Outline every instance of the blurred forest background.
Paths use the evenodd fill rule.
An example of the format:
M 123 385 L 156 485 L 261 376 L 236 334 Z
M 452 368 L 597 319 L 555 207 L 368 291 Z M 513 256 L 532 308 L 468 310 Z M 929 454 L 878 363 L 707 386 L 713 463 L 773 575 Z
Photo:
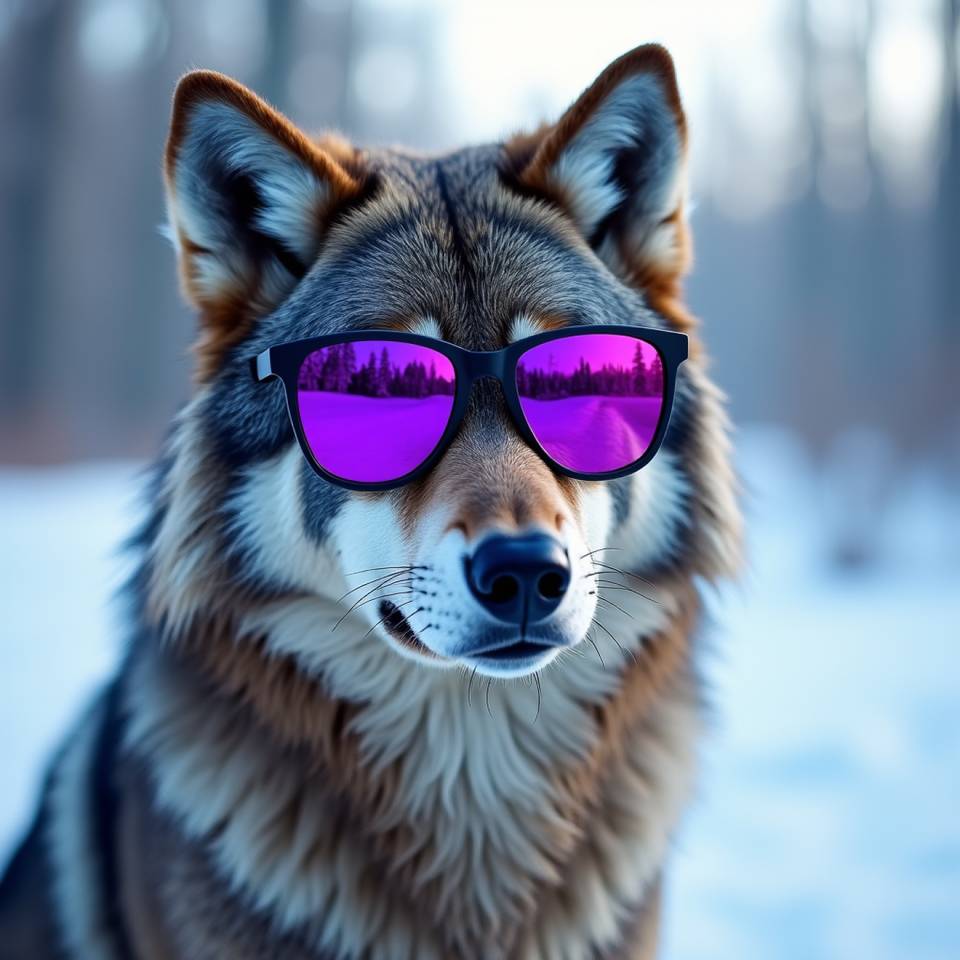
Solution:
M 122 610 L 107 601 L 126 571 L 115 548 L 137 519 L 138 472 L 189 391 L 194 320 L 178 296 L 172 251 L 158 229 L 164 218 L 160 165 L 174 84 L 189 67 L 219 68 L 256 89 L 307 129 L 337 128 L 358 141 L 445 150 L 468 140 L 492 140 L 558 115 L 610 60 L 642 41 L 663 41 L 675 57 L 691 128 L 696 265 L 688 286 L 737 425 L 736 463 L 744 479 L 750 562 L 742 583 L 709 596 L 716 656 L 706 665 L 719 706 L 716 736 L 707 744 L 703 793 L 676 844 L 666 920 L 667 960 L 811 959 L 954 960 L 960 956 L 960 671 L 957 666 L 960 563 L 960 0 L 486 0 L 0 0 L 0 727 L 5 734 L 0 796 L 0 861 L 28 820 L 45 763 L 73 715 L 114 667 L 125 634 Z
M 150 455 L 189 382 L 192 318 L 177 296 L 172 254 L 156 229 L 164 217 L 159 165 L 176 77 L 193 65 L 222 69 L 252 86 L 307 129 L 337 128 L 360 142 L 401 142 L 441 150 L 469 139 L 494 138 L 558 113 L 607 61 L 640 40 L 660 39 L 673 49 L 691 121 L 697 262 L 689 287 L 739 422 L 779 422 L 799 434 L 815 453 L 830 458 L 855 430 L 861 455 L 883 470 L 905 456 L 935 457 L 956 473 L 958 420 L 956 371 L 960 365 L 960 104 L 958 77 L 958 0 L 734 0 L 730 3 L 592 4 L 590 13 L 560 4 L 548 20 L 537 5 L 442 4 L 412 0 L 1 0 L 0 5 L 0 230 L 0 456 L 5 462 L 58 462 L 76 458 Z

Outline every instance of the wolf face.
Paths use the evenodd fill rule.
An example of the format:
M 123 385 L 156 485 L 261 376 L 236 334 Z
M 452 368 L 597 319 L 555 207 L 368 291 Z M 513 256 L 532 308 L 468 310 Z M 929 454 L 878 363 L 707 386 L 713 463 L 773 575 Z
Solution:
M 685 127 L 670 58 L 656 46 L 638 48 L 611 65 L 556 124 L 509 141 L 435 157 L 354 148 L 332 137 L 312 141 L 250 92 L 217 73 L 191 73 L 178 86 L 166 162 L 170 220 L 184 289 L 200 313 L 197 385 L 156 466 L 130 588 L 128 653 L 116 679 L 55 762 L 37 825 L 0 890 L 0 940 L 14 922 L 33 939 L 17 956 L 59 957 L 46 917 L 54 903 L 59 940 L 77 956 L 127 956 L 127 938 L 143 946 L 136 955 L 433 960 L 571 960 L 654 955 L 660 883 L 671 835 L 693 783 L 703 706 L 697 658 L 698 582 L 735 572 L 740 528 L 722 408 L 678 285 L 690 255 L 684 212 Z M 421 479 L 391 491 L 349 492 L 314 473 L 295 440 L 278 381 L 257 382 L 249 360 L 277 343 L 354 330 L 399 329 L 424 333 L 473 350 L 493 350 L 538 331 L 587 323 L 675 328 L 690 336 L 689 359 L 681 365 L 670 427 L 654 460 L 626 479 L 590 483 L 559 475 L 522 439 L 493 380 L 475 382 L 465 420 L 445 453 Z M 538 616 L 505 614 L 503 590 L 524 599 L 509 606 Z
M 299 593 L 329 601 L 331 617 L 364 622 L 367 632 L 341 629 L 297 640 L 297 654 L 315 669 L 329 668 L 328 653 L 364 662 L 403 657 L 429 667 L 507 677 L 535 672 L 587 641 L 615 658 L 629 652 L 643 631 L 624 630 L 625 617 L 653 627 L 658 620 L 656 596 L 641 597 L 615 567 L 645 578 L 686 561 L 697 538 L 707 573 L 727 565 L 722 538 L 709 530 L 726 478 L 700 475 L 693 448 L 718 415 L 696 355 L 681 376 L 672 429 L 659 456 L 638 475 L 605 484 L 558 477 L 519 437 L 492 382 L 475 386 L 467 421 L 431 475 L 395 492 L 354 493 L 332 486 L 311 472 L 293 440 L 278 383 L 254 383 L 248 358 L 275 343 L 353 329 L 402 329 L 429 334 L 472 349 L 489 350 L 543 329 L 591 322 L 691 328 L 675 297 L 689 251 L 683 212 L 686 130 L 669 56 L 658 47 L 645 47 L 612 64 L 556 125 L 508 142 L 431 158 L 393 151 L 357 150 L 335 139 L 311 141 L 254 95 L 223 76 L 200 71 L 185 78 L 178 89 L 166 165 L 170 218 L 186 291 L 201 312 L 200 387 L 179 432 L 171 477 L 191 502 L 170 503 L 155 559 L 169 598 L 152 591 L 159 610 L 172 623 L 198 605 L 244 605 L 245 597 Z M 523 633 L 490 613 L 471 584 L 471 565 L 492 538 L 548 538 L 564 559 L 566 586 L 551 615 Z M 197 524 L 218 527 L 230 564 L 197 542 Z

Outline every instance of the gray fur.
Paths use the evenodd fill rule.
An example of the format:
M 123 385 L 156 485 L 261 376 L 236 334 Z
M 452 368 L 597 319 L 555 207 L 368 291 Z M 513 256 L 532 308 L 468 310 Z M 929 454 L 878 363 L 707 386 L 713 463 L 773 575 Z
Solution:
M 608 485 L 568 484 L 564 507 L 594 511 L 579 526 L 620 545 L 625 566 L 655 577 L 666 602 L 639 598 L 639 619 L 614 626 L 634 632 L 597 661 L 557 660 L 541 728 L 529 723 L 534 688 L 503 684 L 485 689 L 486 712 L 471 713 L 469 678 L 411 665 L 354 615 L 337 634 L 341 606 L 331 601 L 355 573 L 339 569 L 340 555 L 365 537 L 374 563 L 403 537 L 402 521 L 385 530 L 381 518 L 402 517 L 421 490 L 352 495 L 289 459 L 294 443 L 280 384 L 255 382 L 248 360 L 270 345 L 333 332 L 434 321 L 443 339 L 475 350 L 504 347 L 516 320 L 669 326 L 604 255 L 603 235 L 619 216 L 641 233 L 659 222 L 683 149 L 659 85 L 645 80 L 615 91 L 563 175 L 594 177 L 592 200 L 609 205 L 591 221 L 516 187 L 504 145 L 490 144 L 429 158 L 380 149 L 360 155 L 367 180 L 362 200 L 330 217 L 312 250 L 310 222 L 295 197 L 323 206 L 325 187 L 251 123 L 221 104 L 198 112 L 174 178 L 175 203 L 213 252 L 209 275 L 240 276 L 258 258 L 271 258 L 274 284 L 249 329 L 225 348 L 217 370 L 179 417 L 151 486 L 148 520 L 133 545 L 141 563 L 129 589 L 131 650 L 117 682 L 125 703 L 87 761 L 91 770 L 109 767 L 103 783 L 93 776 L 77 810 L 118 798 L 116 823 L 68 823 L 74 842 L 93 851 L 76 875 L 101 877 L 93 899 L 111 908 L 99 957 L 148 960 L 276 957 L 294 960 L 424 960 L 429 957 L 538 960 L 653 956 L 660 871 L 669 835 L 689 787 L 701 708 L 695 670 L 686 651 L 650 709 L 632 723 L 623 750 L 610 756 L 583 822 L 561 807 L 559 775 L 603 739 L 598 717 L 616 695 L 618 682 L 678 616 L 695 618 L 692 588 L 698 542 L 732 547 L 721 515 L 731 502 L 718 403 L 702 373 L 680 379 L 676 425 L 663 445 L 671 457 L 646 475 Z M 495 383 L 482 382 L 448 456 L 459 460 L 474 499 L 509 497 L 515 515 L 531 493 L 524 478 L 550 473 L 519 439 Z M 296 691 L 289 708 L 309 731 L 311 705 L 334 703 L 329 734 L 338 748 L 365 730 L 362 771 L 397 764 L 396 796 L 376 794 L 381 823 L 354 806 L 338 767 L 326 766 L 255 698 L 264 677 Z M 36 833 L 63 833 L 49 818 L 49 790 L 38 823 L 0 888 L 0 940 L 12 960 L 58 956 L 54 938 L 34 918 L 63 885 L 38 849 Z M 231 653 L 257 652 L 257 670 L 224 679 L 202 656 L 216 642 Z M 252 213 L 231 203 L 238 177 L 260 192 Z M 405 831 L 422 838 L 411 863 L 394 863 L 390 845 L 410 842 Z M 436 751 L 444 733 L 454 740 L 456 763 L 445 769 Z M 280 491 L 281 502 L 251 504 L 250 491 Z M 447 570 L 430 570 L 434 585 L 460 568 L 447 554 Z M 448 900 L 466 905 L 462 914 L 435 908 Z M 328 899 L 313 903 L 321 882 L 332 884 Z M 419 868 L 418 886 L 395 879 Z M 416 857 L 441 865 L 434 877 Z

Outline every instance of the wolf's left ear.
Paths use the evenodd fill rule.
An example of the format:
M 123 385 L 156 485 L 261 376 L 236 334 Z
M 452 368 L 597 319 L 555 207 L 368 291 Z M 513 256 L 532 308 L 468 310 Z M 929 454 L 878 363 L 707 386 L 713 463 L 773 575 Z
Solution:
M 361 194 L 363 178 L 351 149 L 338 141 L 314 143 L 282 115 L 240 84 L 211 70 L 188 73 L 178 84 L 164 162 L 171 233 L 178 252 L 183 289 L 200 312 L 201 338 L 198 347 L 201 379 L 214 371 L 226 349 L 240 340 L 257 317 L 269 312 L 283 300 L 314 261 L 333 211 Z
M 507 144 L 507 151 L 520 187 L 556 201 L 574 221 L 581 233 L 613 270 L 639 286 L 675 281 L 686 269 L 689 252 L 684 218 L 686 127 L 671 56 L 663 47 L 654 44 L 637 47 L 611 64 L 553 126 Z

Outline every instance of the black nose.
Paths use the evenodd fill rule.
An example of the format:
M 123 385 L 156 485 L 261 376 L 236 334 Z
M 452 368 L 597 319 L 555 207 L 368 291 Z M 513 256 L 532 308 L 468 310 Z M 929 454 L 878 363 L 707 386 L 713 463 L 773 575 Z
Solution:
M 524 626 L 545 619 L 558 607 L 569 585 L 570 569 L 566 551 L 556 539 L 545 533 L 530 533 L 521 535 L 492 534 L 478 544 L 466 565 L 467 580 L 474 596 L 496 618 L 507 623 Z

